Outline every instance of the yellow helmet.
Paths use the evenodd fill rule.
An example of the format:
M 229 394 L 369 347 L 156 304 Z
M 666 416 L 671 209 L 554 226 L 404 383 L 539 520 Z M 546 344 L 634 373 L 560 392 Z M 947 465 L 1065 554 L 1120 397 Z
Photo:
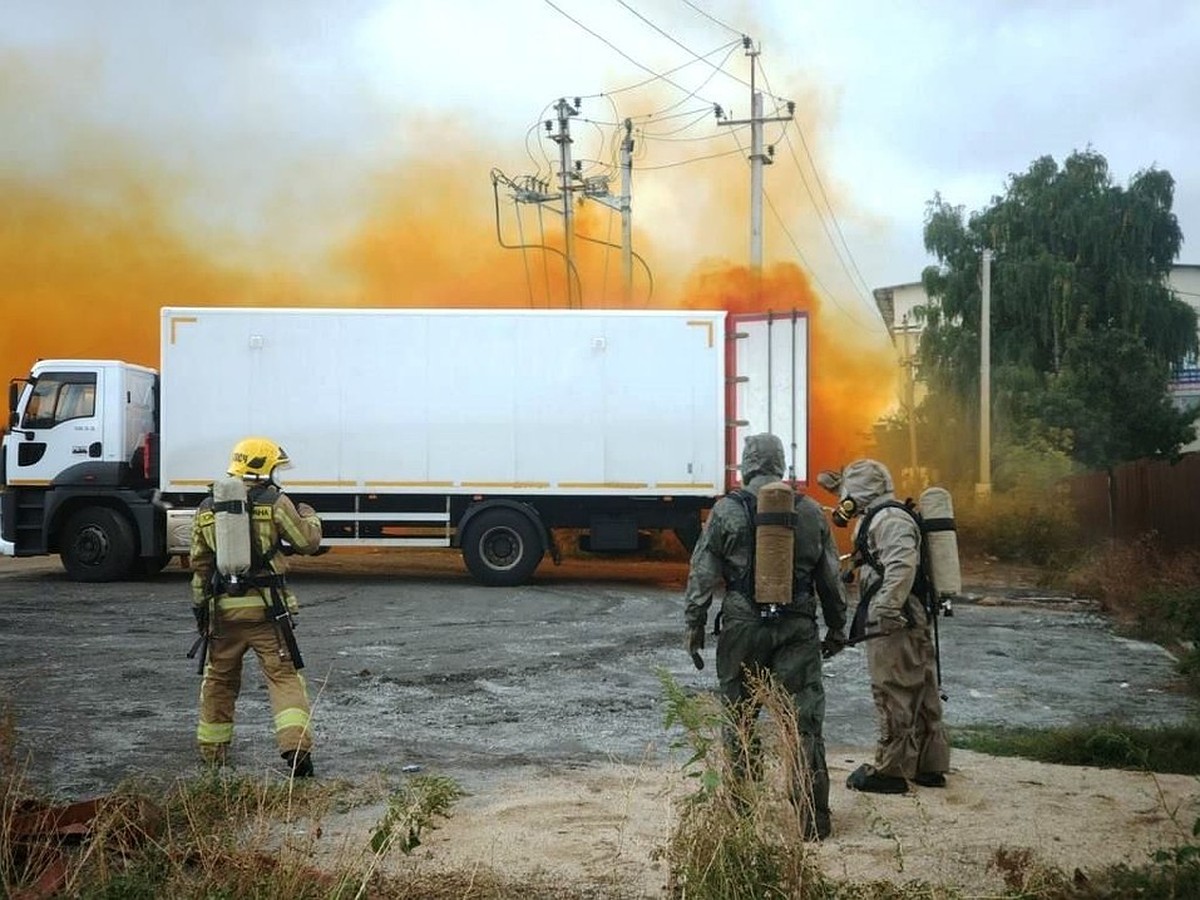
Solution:
M 249 437 L 238 442 L 233 449 L 227 474 L 231 476 L 263 480 L 269 479 L 276 468 L 290 466 L 290 460 L 286 452 L 273 441 L 262 437 Z

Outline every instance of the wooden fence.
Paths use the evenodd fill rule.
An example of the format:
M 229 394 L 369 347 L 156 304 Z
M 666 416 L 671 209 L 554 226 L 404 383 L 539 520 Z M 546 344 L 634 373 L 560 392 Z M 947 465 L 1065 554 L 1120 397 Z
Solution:
M 1085 535 L 1094 539 L 1108 538 L 1132 539 L 1153 531 L 1165 549 L 1200 548 L 1200 453 L 1188 453 L 1175 463 L 1153 460 L 1141 460 L 1119 466 L 1111 474 L 1101 471 L 1074 477 L 1067 482 L 1080 525 Z

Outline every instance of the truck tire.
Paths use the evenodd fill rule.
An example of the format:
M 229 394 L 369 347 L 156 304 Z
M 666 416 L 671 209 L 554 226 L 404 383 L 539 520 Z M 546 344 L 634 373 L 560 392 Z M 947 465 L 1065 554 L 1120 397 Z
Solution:
M 469 522 L 461 544 L 464 559 L 469 570 L 476 579 L 487 586 L 513 586 L 526 583 L 539 564 L 544 552 L 543 542 L 536 525 L 528 516 L 515 509 L 497 508 L 480 512 Z
M 72 514 L 60 535 L 60 556 L 65 569 L 72 580 L 83 582 L 104 582 L 118 580 L 130 574 L 135 560 L 135 547 L 133 527 L 125 517 L 115 510 L 105 507 L 87 507 Z

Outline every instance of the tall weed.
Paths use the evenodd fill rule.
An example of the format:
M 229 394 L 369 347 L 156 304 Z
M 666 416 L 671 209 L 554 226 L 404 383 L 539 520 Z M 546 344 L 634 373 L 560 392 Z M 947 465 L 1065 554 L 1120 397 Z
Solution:
M 794 786 L 806 776 L 791 696 L 769 675 L 752 681 L 752 702 L 762 707 L 763 714 L 759 723 L 734 722 L 709 694 L 689 695 L 667 673 L 658 672 L 666 698 L 665 727 L 683 729 L 674 746 L 686 752 L 685 773 L 696 780 L 696 790 L 687 798 L 665 852 L 670 869 L 670 884 L 673 894 L 695 900 L 750 900 L 754 898 L 809 898 L 827 896 L 828 884 L 806 848 L 803 821 L 810 810 L 797 809 Z

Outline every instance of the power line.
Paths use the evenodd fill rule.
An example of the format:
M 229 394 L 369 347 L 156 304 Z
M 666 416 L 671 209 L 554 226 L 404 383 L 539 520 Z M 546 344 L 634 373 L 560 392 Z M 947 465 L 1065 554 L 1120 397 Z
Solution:
M 720 158 L 744 151 L 739 147 L 731 150 L 682 160 L 667 164 L 652 166 L 642 166 L 638 169 L 643 172 L 668 169 L 703 161 Z
M 655 74 L 650 78 L 606 92 L 587 95 L 580 95 L 582 99 L 592 99 L 604 97 L 637 89 L 660 80 L 661 76 Z M 711 56 L 724 50 L 735 49 L 739 45 L 740 41 L 732 41 L 718 47 L 703 56 Z M 698 59 L 693 59 L 667 70 L 664 74 L 671 75 L 676 73 L 695 64 Z M 702 57 L 699 61 L 705 61 Z
M 861 298 L 870 306 L 874 306 L 868 298 L 872 296 L 871 289 L 863 277 L 846 240 L 809 149 L 799 122 L 793 120 L 801 143 L 821 196 L 840 242 L 841 250 L 830 233 L 825 221 L 825 216 L 806 178 L 785 123 L 782 134 L 796 168 L 822 223 L 823 228 L 840 262 Z M 769 82 L 765 71 L 763 71 L 764 82 Z
M 836 306 L 852 318 L 861 323 L 866 324 L 852 310 L 848 309 L 840 303 L 835 293 L 822 281 L 815 268 L 807 259 L 793 235 L 766 190 L 764 188 L 763 195 L 773 215 L 791 244 L 800 260 L 812 278 Z M 818 208 L 818 216 L 828 237 L 828 230 Z M 739 140 L 738 147 L 744 156 L 748 155 Z
M 722 74 L 744 85 L 748 84 L 740 78 L 723 70 L 724 61 L 718 66 L 696 52 L 636 10 L 624 0 L 616 0 L 620 5 L 658 33 L 689 53 L 698 61 L 704 62 L 714 69 L 710 79 L 718 73 Z
M 744 36 L 744 32 L 738 30 L 730 26 L 718 19 L 688 0 L 682 0 L 686 5 L 714 23 L 736 35 Z
M 829 217 L 832 221 L 842 247 L 845 252 L 845 256 L 849 261 L 848 276 L 853 269 L 852 283 L 853 276 L 857 276 L 856 291 L 861 286 L 867 293 L 863 295 L 864 300 L 871 292 L 851 252 L 835 213 L 829 201 L 822 181 L 810 154 L 802 132 L 797 124 L 797 131 L 804 149 L 822 198 L 829 213 Z M 803 172 L 788 133 L 785 128 L 784 135 L 784 140 L 788 147 L 793 160 L 803 179 Z M 841 252 L 836 245 L 834 249 L 838 251 L 839 259 L 841 258 Z M 818 207 L 818 212 L 824 223 L 824 218 Z M 817 201 L 813 197 L 814 207 Z M 826 231 L 828 237 L 828 230 Z
M 813 279 L 835 305 L 853 319 L 864 325 L 875 325 L 874 321 L 867 322 L 860 318 L 855 309 L 844 307 L 837 297 L 821 280 L 814 267 L 807 261 L 796 240 L 772 201 L 769 194 L 764 189 L 764 196 L 770 209 L 777 222 L 793 247 L 798 257 Z
M 557 12 L 616 52 L 628 61 L 657 79 L 663 81 L 690 96 L 693 92 L 664 75 L 638 61 L 616 45 L 569 14 L 550 0 L 542 0 L 549 6 Z

